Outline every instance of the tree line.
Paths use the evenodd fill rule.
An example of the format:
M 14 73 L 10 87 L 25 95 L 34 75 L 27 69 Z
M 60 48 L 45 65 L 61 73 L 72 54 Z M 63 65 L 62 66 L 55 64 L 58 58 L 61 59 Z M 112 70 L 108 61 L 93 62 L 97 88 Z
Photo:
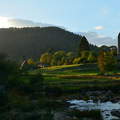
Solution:
M 55 51 L 53 49 L 49 49 L 49 51 L 44 53 L 40 56 L 39 62 L 44 65 L 49 66 L 65 65 L 78 64 L 95 63 L 97 64 L 100 71 L 100 73 L 104 74 L 104 73 L 112 70 L 116 67 L 117 63 L 117 48 L 114 46 L 108 47 L 104 45 L 104 46 L 99 47 L 99 49 L 95 50 L 91 48 L 91 46 L 85 36 L 84 38 L 84 35 L 80 41 L 79 46 L 77 52 L 73 52 L 71 51 L 67 52 L 63 50 Z M 30 65 L 34 64 L 35 66 L 35 62 L 31 57 L 29 60 L 28 58 L 28 62 Z

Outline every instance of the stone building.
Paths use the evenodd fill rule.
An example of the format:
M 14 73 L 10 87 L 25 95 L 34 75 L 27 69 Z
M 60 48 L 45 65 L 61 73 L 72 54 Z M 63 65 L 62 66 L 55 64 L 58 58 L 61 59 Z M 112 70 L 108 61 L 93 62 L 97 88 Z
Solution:
M 120 34 L 119 32 L 118 39 L 118 56 L 120 56 Z

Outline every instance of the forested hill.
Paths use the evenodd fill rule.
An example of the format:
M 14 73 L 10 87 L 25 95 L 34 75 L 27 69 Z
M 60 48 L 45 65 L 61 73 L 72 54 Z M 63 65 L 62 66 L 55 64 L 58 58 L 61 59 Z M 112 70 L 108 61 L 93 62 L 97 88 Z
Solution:
M 74 51 L 78 49 L 78 47 L 81 37 L 80 35 L 73 34 L 73 33 L 57 27 L 48 27 L 42 28 L 37 27 L 33 28 L 16 28 L 0 29 L 0 53 L 5 53 L 9 55 L 10 57 L 15 58 L 22 58 L 23 56 L 27 57 L 31 57 L 36 58 L 40 57 L 41 53 L 48 51 L 50 49 L 57 50 Z

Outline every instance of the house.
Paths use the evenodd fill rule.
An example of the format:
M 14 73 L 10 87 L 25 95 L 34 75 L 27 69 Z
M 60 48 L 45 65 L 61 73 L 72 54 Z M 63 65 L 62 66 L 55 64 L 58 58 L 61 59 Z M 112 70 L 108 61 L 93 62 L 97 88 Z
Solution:
M 37 68 L 42 68 L 50 66 L 48 64 L 44 64 L 40 62 L 38 64 L 37 62 L 37 66 L 36 64 Z

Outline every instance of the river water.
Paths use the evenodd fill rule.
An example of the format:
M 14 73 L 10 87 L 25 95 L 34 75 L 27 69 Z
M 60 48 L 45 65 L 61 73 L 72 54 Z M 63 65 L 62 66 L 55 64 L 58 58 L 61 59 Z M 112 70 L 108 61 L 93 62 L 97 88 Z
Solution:
M 113 110 L 114 111 L 117 111 L 115 112 L 120 111 L 120 105 L 119 101 L 118 103 L 114 103 L 107 101 L 108 102 L 103 102 L 97 101 L 99 102 L 93 102 L 93 100 L 86 100 L 88 101 L 80 100 L 69 100 L 71 101 L 67 101 L 71 104 L 70 108 L 72 109 L 76 109 L 82 111 L 89 111 L 96 110 L 100 110 L 101 115 L 103 120 L 111 120 L 115 119 L 113 120 L 117 119 L 115 120 L 120 120 L 120 118 L 111 114 Z
M 44 99 L 41 100 L 39 104 L 41 106 L 40 110 L 41 120 L 120 120 L 119 114 L 120 112 L 120 102 L 113 103 L 109 101 L 104 102 L 99 100 L 98 101 L 88 100 L 72 99 L 66 98 L 68 99 L 64 99 L 61 97 L 51 97 L 45 96 Z
M 40 95 L 40 96 L 36 98 L 32 98 L 31 101 L 25 101 L 25 99 L 20 102 L 20 100 L 17 104 L 16 101 L 12 106 L 12 110 L 1 113 L 0 114 L 0 120 L 8 120 L 12 118 L 12 120 L 120 120 L 120 102 L 118 101 L 113 103 L 113 102 L 108 101 L 104 101 L 96 100 L 98 101 L 92 100 L 83 100 L 79 98 L 75 97 L 78 95 L 72 95 L 72 97 L 71 98 L 71 94 L 69 95 L 56 96 L 52 95 Z

